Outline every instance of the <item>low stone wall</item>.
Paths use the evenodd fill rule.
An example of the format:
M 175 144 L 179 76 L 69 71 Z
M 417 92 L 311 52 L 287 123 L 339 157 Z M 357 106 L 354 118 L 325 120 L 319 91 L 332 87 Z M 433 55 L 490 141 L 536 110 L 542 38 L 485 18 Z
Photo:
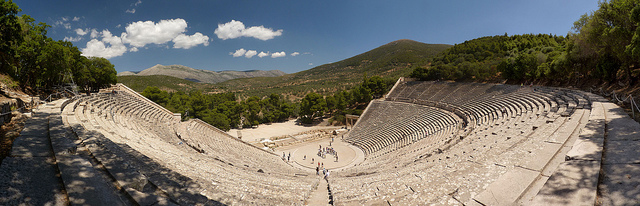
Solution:
M 8 100 L 1 101 L 0 104 L 0 111 L 1 109 L 0 116 L 0 126 L 10 122 L 13 116 L 12 113 L 13 110 L 17 110 L 22 111 L 24 105 L 25 105 L 23 101 L 20 99 L 6 99 Z

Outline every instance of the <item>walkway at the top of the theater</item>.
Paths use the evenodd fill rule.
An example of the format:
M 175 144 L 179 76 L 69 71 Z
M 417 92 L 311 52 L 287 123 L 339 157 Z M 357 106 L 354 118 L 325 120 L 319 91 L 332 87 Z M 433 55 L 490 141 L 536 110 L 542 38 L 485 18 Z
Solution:
M 60 115 L 60 106 L 64 100 L 60 100 L 42 105 L 35 109 L 31 118 L 25 123 L 25 127 L 18 138 L 14 142 L 10 156 L 5 159 L 0 167 L 0 205 L 65 205 L 69 204 L 94 205 L 126 205 L 131 204 L 115 187 L 102 170 L 97 167 L 86 150 L 69 130 L 64 128 Z
M 601 98 L 597 101 L 593 102 L 590 120 L 580 133 L 580 137 L 574 144 L 572 149 L 567 155 L 567 161 L 560 165 L 530 204 L 535 205 L 640 205 L 640 148 L 640 125 L 628 116 L 620 106 L 618 106 Z
M 602 194 L 598 201 L 603 205 L 640 205 L 640 124 L 629 117 L 623 109 L 610 102 L 606 102 L 602 104 L 605 111 L 606 123 L 606 134 L 604 155 L 602 167 L 604 173 L 602 182 L 598 187 Z

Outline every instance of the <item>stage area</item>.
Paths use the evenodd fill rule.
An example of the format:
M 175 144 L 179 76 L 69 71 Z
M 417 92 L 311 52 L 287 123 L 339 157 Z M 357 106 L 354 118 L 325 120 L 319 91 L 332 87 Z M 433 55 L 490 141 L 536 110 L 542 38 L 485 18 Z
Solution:
M 285 160 L 289 160 L 292 165 L 314 171 L 318 164 L 322 165 L 326 168 L 333 171 L 339 171 L 342 169 L 347 168 L 360 163 L 364 160 L 364 154 L 360 149 L 342 141 L 339 137 L 336 137 L 331 144 L 332 138 L 326 138 L 316 141 L 302 143 L 300 144 L 276 148 L 275 153 L 282 156 L 284 152 Z M 321 147 L 324 148 L 330 148 L 337 153 L 338 158 L 336 162 L 335 156 L 330 152 L 326 153 L 323 157 L 318 156 L 318 152 Z M 292 156 L 289 158 L 289 154 Z

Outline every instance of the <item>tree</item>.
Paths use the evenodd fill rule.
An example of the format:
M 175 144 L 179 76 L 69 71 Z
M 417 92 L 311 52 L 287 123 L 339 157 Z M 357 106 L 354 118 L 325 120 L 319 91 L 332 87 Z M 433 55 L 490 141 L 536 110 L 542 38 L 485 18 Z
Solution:
M 169 98 L 169 94 L 165 91 L 160 90 L 158 87 L 153 86 L 149 86 L 140 94 L 152 101 L 158 104 L 163 106 L 167 105 L 170 99 Z
M 325 111 L 327 110 L 326 103 L 322 95 L 312 92 L 304 97 L 301 102 L 301 106 L 300 110 L 301 120 L 305 123 L 312 123 L 315 118 L 323 116 Z
M 355 88 L 352 91 L 353 96 L 357 104 L 358 103 L 367 103 L 372 100 L 372 93 L 370 89 L 365 86 L 361 85 L 360 85 Z
M 328 111 L 331 112 L 336 109 L 337 103 L 336 98 L 333 96 L 329 96 L 325 97 L 325 103 L 326 101 Z
M 16 4 L 11 1 L 2 1 L 0 4 L 0 71 L 4 73 L 13 73 L 12 69 L 12 65 L 16 66 L 15 65 L 14 56 L 16 53 L 15 48 L 14 50 L 15 45 L 19 45 L 23 41 L 22 30 L 17 15 L 21 10 Z
M 102 88 L 107 87 L 113 84 L 117 83 L 117 72 L 114 67 L 114 65 L 110 63 L 110 61 L 104 58 L 100 57 L 88 57 L 87 60 L 88 65 L 86 66 L 89 68 L 90 76 L 93 77 L 93 81 L 90 83 L 91 87 L 96 88 Z
M 211 111 L 208 111 L 203 115 L 202 120 L 204 121 L 211 125 L 224 131 L 229 131 L 230 129 L 230 121 L 228 117 L 226 115 L 219 113 Z
M 238 102 L 234 101 L 225 101 L 225 102 L 221 104 L 216 107 L 217 112 L 225 115 L 229 120 L 229 127 L 233 128 L 237 128 L 240 124 L 241 115 L 243 112 L 244 108 Z
M 636 79 L 632 77 L 631 70 L 640 66 L 640 59 L 634 57 L 634 49 L 638 48 L 633 40 L 637 36 L 639 13 L 638 2 L 634 0 L 612 0 L 610 1 L 603 1 L 599 2 L 599 9 L 595 11 L 590 15 L 582 17 L 578 22 L 574 23 L 574 28 L 579 30 L 578 38 L 580 43 L 585 45 L 583 46 L 589 49 L 582 49 L 586 52 L 591 49 L 595 54 L 595 59 L 599 60 L 598 64 L 612 66 L 612 62 L 620 62 L 620 69 L 624 70 L 629 81 L 633 83 Z M 613 74 L 610 80 L 615 80 L 617 74 Z
M 245 121 L 243 124 L 244 127 L 251 127 L 256 126 L 260 123 L 260 119 L 259 114 L 261 110 L 260 104 L 259 103 L 260 99 L 256 96 L 252 96 L 243 102 L 244 108 L 245 109 L 243 115 L 245 117 Z
M 384 80 L 379 76 L 374 76 L 370 78 L 364 78 L 362 85 L 370 90 L 372 95 L 374 98 L 378 98 L 385 94 L 387 91 L 387 86 Z
M 203 95 L 201 91 L 192 91 L 194 92 L 190 92 L 189 96 L 190 96 L 190 106 L 193 112 L 191 114 L 197 118 L 202 118 L 208 108 L 208 104 L 207 97 Z

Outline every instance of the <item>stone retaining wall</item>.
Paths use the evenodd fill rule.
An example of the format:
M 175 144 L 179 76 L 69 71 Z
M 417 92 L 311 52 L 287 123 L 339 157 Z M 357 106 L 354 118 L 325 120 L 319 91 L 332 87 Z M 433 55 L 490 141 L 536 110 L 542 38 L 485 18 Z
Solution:
M 14 110 L 21 108 L 25 105 L 23 101 L 20 99 L 6 99 L 8 100 L 1 101 L 0 104 L 0 111 L 1 109 L 0 118 L 0 126 L 10 122 L 13 116 L 11 113 L 13 109 Z

